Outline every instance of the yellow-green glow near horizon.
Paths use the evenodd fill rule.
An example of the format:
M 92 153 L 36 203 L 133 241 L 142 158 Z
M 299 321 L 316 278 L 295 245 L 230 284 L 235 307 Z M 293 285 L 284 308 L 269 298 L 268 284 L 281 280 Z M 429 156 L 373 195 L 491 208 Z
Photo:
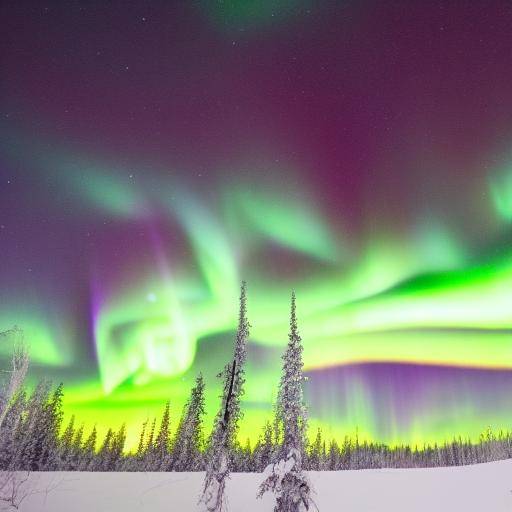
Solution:
M 512 367 L 512 348 L 510 328 L 512 265 L 505 259 L 491 264 L 415 278 L 364 299 L 349 300 L 350 294 L 358 298 L 361 292 L 358 286 L 340 277 L 334 281 L 310 283 L 309 290 L 319 290 L 315 298 L 305 287 L 298 288 L 306 370 L 316 370 L 342 364 L 377 362 L 394 362 L 495 369 Z M 102 363 L 108 368 L 104 385 L 111 396 L 104 398 L 98 389 L 98 404 L 108 409 L 111 399 L 120 409 L 124 403 L 140 424 L 141 415 L 152 416 L 159 414 L 162 401 L 169 397 L 174 400 L 177 415 L 193 381 L 194 367 L 193 356 L 201 339 L 204 352 L 215 351 L 215 334 L 223 336 L 229 344 L 236 319 L 236 302 L 223 297 L 216 302 L 210 293 L 198 301 L 197 296 L 187 299 L 188 283 L 176 277 L 173 290 L 182 303 L 179 314 L 186 337 L 172 337 L 173 305 L 166 297 L 166 287 L 147 282 L 138 284 L 130 293 L 125 288 L 117 306 L 106 304 L 98 325 L 98 341 L 116 348 Z M 385 440 L 389 442 L 438 442 L 459 434 L 475 439 L 487 426 L 489 418 L 479 416 L 470 396 L 465 396 L 445 410 L 434 401 L 444 390 L 436 389 L 429 407 L 430 415 L 423 411 L 412 418 L 407 429 L 393 422 L 391 413 L 384 433 L 379 426 L 364 383 L 354 381 L 340 393 L 346 394 L 344 414 L 329 421 L 312 419 L 312 425 L 320 425 L 331 435 L 342 436 L 344 432 L 354 433 L 356 428 L 362 438 Z M 249 306 L 252 325 L 251 343 L 282 351 L 286 339 L 288 291 L 269 288 L 268 292 L 255 285 L 251 290 Z M 265 408 L 249 409 L 240 436 L 253 435 L 270 413 L 270 405 L 278 380 L 279 366 L 269 369 L 254 363 L 248 374 L 246 401 L 250 403 L 266 403 Z M 148 384 L 137 391 L 133 388 L 114 390 L 116 385 L 132 375 L 135 386 L 157 378 L 158 386 Z M 167 335 L 157 360 L 162 361 L 162 366 L 149 371 L 146 359 Z M 218 392 L 215 387 L 207 399 L 210 418 L 216 408 Z M 76 405 L 70 405 L 70 410 L 95 410 L 88 398 L 81 407 L 78 393 Z M 174 347 L 174 358 L 181 358 L 182 365 L 164 366 L 163 361 L 173 360 L 168 347 Z M 344 290 L 339 304 L 332 304 L 332 297 L 338 287 Z M 209 363 L 210 377 L 222 366 L 223 360 Z M 509 416 L 503 411 L 495 427 L 505 427 Z M 163 377 L 168 377 L 170 384 L 162 385 Z M 211 387 L 215 386 L 215 379 L 210 378 Z M 131 435 L 136 439 L 136 430 Z

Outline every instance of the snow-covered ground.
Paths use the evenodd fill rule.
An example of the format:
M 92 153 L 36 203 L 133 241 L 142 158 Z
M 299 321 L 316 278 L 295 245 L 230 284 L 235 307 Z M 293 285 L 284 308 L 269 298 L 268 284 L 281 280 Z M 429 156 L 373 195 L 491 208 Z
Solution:
M 315 500 L 321 512 L 339 511 L 346 512 L 472 512 L 512 512 L 512 460 L 462 467 L 427 469 L 391 469 L 331 472 L 311 472 L 310 477 L 316 492 Z M 26 497 L 19 510 L 26 512 L 179 512 L 194 511 L 204 473 L 43 473 L 30 475 L 33 491 L 41 491 Z M 272 512 L 272 501 L 270 496 L 258 501 L 255 497 L 261 478 L 261 474 L 233 474 L 227 485 L 230 512 Z

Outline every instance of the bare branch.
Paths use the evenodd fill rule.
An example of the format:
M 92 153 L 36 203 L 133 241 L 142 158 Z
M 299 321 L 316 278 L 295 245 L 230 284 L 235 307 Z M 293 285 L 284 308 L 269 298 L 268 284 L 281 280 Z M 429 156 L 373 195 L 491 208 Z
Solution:
M 27 373 L 29 365 L 29 355 L 27 347 L 25 343 L 22 330 L 15 326 L 10 330 L 0 333 L 0 341 L 8 340 L 14 344 L 13 353 L 11 361 L 11 367 L 8 371 L 10 376 L 1 394 L 0 407 L 0 428 L 4 420 L 10 402 L 20 389 Z

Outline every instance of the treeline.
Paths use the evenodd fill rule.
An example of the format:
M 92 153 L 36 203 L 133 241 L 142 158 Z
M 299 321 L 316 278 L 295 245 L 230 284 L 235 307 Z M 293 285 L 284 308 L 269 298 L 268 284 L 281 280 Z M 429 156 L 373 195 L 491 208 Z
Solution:
M 159 421 L 154 421 L 143 424 L 137 448 L 130 452 L 125 451 L 126 430 L 124 426 L 117 431 L 109 430 L 103 438 L 99 439 L 95 428 L 86 433 L 73 416 L 66 425 L 62 425 L 63 412 L 62 407 L 63 389 L 62 384 L 52 391 L 48 383 L 40 383 L 29 396 L 26 391 L 20 391 L 8 409 L 0 429 L 0 469 L 15 471 L 205 471 L 210 441 L 203 434 L 204 396 L 204 380 L 199 376 L 183 412 L 175 434 L 171 436 L 170 409 L 167 403 Z M 304 469 L 313 471 L 383 468 L 434 467 L 472 464 L 512 458 L 512 434 L 508 432 L 493 433 L 490 429 L 482 435 L 477 444 L 460 438 L 441 445 L 425 445 L 420 447 L 402 446 L 391 447 L 385 444 L 359 441 L 357 437 L 344 439 L 340 442 L 324 439 L 319 429 L 314 440 L 307 445 L 303 465 Z M 246 445 L 237 443 L 229 454 L 231 470 L 235 472 L 262 472 L 273 459 L 280 446 L 272 423 L 267 423 L 253 447 L 247 439 Z
M 292 293 L 289 341 L 283 357 L 283 368 L 272 422 L 266 422 L 254 447 L 248 441 L 243 445 L 238 440 L 238 427 L 243 418 L 241 406 L 245 377 L 246 346 L 250 327 L 246 313 L 246 285 L 242 283 L 238 321 L 233 358 L 219 375 L 223 381 L 223 391 L 219 408 L 210 432 L 204 432 L 205 388 L 203 377 L 199 375 L 183 409 L 176 429 L 172 435 L 169 402 L 165 406 L 161 418 L 144 424 L 141 429 L 137 449 L 130 451 L 125 450 L 126 430 L 124 426 L 116 431 L 110 428 L 101 440 L 95 428 L 88 432 L 73 416 L 67 424 L 63 424 L 63 385 L 53 389 L 48 382 L 40 382 L 30 394 L 21 386 L 28 367 L 28 352 L 21 346 L 14 353 L 8 380 L 0 394 L 0 471 L 205 471 L 204 499 L 210 510 L 219 510 L 224 481 L 229 472 L 264 472 L 265 468 L 274 468 L 262 486 L 262 491 L 282 492 L 282 482 L 291 481 L 289 487 L 302 492 L 301 499 L 309 500 L 309 485 L 301 470 L 336 470 L 380 468 L 434 467 L 471 464 L 512 458 L 512 434 L 507 432 L 494 433 L 489 430 L 475 443 L 459 438 L 441 445 L 407 446 L 391 446 L 347 437 L 340 442 L 324 439 L 319 429 L 313 442 L 308 441 L 306 408 L 303 397 L 302 346 L 297 325 L 295 297 Z M 20 337 L 19 329 L 9 333 Z M 278 499 L 292 499 L 289 495 Z

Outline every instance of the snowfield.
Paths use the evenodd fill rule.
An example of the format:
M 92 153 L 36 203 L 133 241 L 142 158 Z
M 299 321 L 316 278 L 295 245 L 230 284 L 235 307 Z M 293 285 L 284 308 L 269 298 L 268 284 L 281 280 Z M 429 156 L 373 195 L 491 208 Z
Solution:
M 321 512 L 339 511 L 344 512 L 511 512 L 512 508 L 512 460 L 470 466 L 426 469 L 390 469 L 308 473 L 316 492 L 314 499 Z M 19 509 L 24 512 L 179 512 L 196 511 L 196 504 L 205 473 L 90 473 L 70 472 L 60 473 L 31 473 L 29 482 L 33 493 L 25 498 Z M 239 473 L 231 475 L 227 485 L 230 512 L 271 512 L 273 508 L 272 496 L 266 496 L 258 501 L 255 496 L 263 475 L 252 473 Z

